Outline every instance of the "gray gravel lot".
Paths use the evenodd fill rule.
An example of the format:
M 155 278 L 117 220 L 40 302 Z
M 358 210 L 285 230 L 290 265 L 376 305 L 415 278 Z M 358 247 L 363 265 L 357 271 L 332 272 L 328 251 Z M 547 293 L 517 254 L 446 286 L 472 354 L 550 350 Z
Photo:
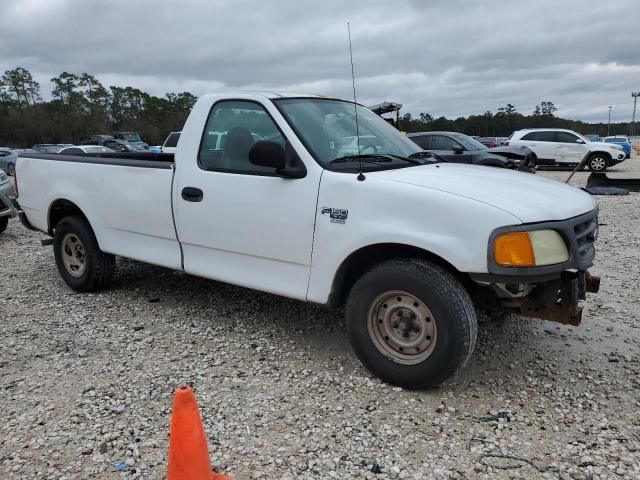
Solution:
M 471 364 L 448 385 L 438 390 L 406 391 L 381 383 L 361 366 L 347 343 L 343 316 L 306 304 L 126 260 L 119 259 L 114 287 L 98 294 L 75 294 L 61 282 L 50 247 L 40 247 L 38 236 L 12 221 L 0 242 L 0 479 L 161 478 L 165 475 L 170 407 L 174 388 L 185 383 L 195 387 L 215 468 L 241 479 L 262 478 L 478 479 L 483 478 L 640 479 L 640 193 L 622 197 L 597 197 L 602 214 L 595 273 L 602 276 L 602 292 L 589 298 L 582 326 L 574 328 L 514 316 L 500 322 L 484 318 Z M 611 176 L 640 176 L 640 158 L 634 158 L 612 170 Z M 111 470 L 122 461 L 132 465 L 118 474 Z M 568 172 L 538 173 L 558 179 L 566 178 Z M 584 183 L 587 173 L 578 173 L 574 183 Z

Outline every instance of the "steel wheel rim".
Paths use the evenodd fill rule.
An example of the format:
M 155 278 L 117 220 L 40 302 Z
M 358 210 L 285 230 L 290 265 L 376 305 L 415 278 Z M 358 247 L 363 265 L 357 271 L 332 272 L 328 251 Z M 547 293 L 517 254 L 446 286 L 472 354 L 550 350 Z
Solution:
M 82 276 L 86 268 L 86 256 L 83 244 L 75 234 L 69 233 L 64 236 L 61 245 L 61 257 L 66 270 L 72 276 L 77 278 Z
M 9 164 L 7 168 L 9 176 L 15 176 L 15 165 L 13 164 Z
M 603 170 L 606 166 L 606 162 L 604 158 L 600 157 L 594 157 L 591 161 L 591 166 L 593 170 Z
M 385 292 L 377 296 L 372 303 L 368 313 L 368 331 L 371 339 L 378 350 L 390 360 L 400 364 L 413 365 L 423 362 L 433 353 L 437 340 L 437 327 L 430 309 L 419 299 L 414 295 L 404 291 L 396 290 Z

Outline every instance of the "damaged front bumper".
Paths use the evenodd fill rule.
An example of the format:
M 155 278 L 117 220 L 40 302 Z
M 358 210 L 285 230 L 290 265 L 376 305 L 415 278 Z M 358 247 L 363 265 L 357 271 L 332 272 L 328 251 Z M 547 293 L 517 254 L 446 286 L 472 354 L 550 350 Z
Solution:
M 597 293 L 600 285 L 600 278 L 589 274 L 587 271 L 564 271 L 557 280 L 544 284 L 537 285 L 528 296 L 517 298 L 502 298 L 497 301 L 501 309 L 525 316 L 547 320 L 555 322 L 577 326 L 582 322 L 582 308 L 579 304 L 581 300 L 586 300 L 586 293 Z

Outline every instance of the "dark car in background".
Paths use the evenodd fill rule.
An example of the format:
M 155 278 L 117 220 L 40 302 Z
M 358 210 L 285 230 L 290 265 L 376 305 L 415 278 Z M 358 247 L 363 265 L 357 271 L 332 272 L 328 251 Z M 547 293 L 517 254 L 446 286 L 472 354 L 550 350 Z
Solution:
M 464 163 L 515 169 L 533 172 L 535 167 L 535 155 L 528 147 L 503 147 L 489 148 L 481 143 L 466 135 L 458 132 L 435 131 L 433 132 L 420 132 L 407 134 L 407 137 L 426 151 L 436 154 L 448 162 L 457 163 Z
M 149 146 L 141 137 L 139 133 L 135 132 L 129 132 L 122 131 L 118 132 L 114 132 L 113 137 L 116 139 L 121 140 L 129 144 L 142 146 L 145 150 L 149 148 Z
M 125 140 L 119 139 L 109 135 L 95 135 L 80 143 L 83 145 L 94 145 L 103 146 L 117 152 L 130 152 L 145 151 L 145 149 L 142 145 L 131 143 Z

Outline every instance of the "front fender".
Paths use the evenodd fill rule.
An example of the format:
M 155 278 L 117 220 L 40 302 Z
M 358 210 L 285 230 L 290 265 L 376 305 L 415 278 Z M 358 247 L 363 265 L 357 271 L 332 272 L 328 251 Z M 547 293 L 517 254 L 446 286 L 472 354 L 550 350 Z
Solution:
M 439 190 L 381 180 L 373 174 L 368 175 L 366 181 L 358 182 L 354 175 L 325 172 L 322 179 L 318 206 L 308 293 L 308 300 L 326 304 L 336 274 L 342 262 L 354 252 L 371 245 L 392 243 L 418 248 L 441 258 L 461 272 L 487 272 L 487 247 L 491 231 L 501 226 L 521 224 L 520 220 L 508 212 L 478 201 Z M 344 222 L 332 222 L 330 216 L 322 213 L 323 208 L 336 208 L 349 211 Z

